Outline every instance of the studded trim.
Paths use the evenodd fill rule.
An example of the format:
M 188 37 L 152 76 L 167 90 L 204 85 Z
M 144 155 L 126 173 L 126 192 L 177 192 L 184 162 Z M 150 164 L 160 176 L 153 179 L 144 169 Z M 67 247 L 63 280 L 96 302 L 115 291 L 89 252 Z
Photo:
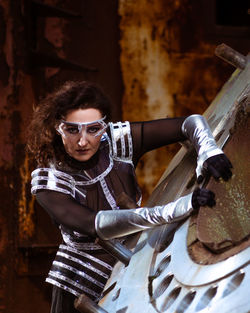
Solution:
M 109 189 L 106 183 L 105 179 L 102 179 L 100 182 L 102 189 L 105 195 L 105 197 L 113 210 L 117 210 L 118 208 L 116 204 L 116 202 Z
M 74 241 L 74 238 L 69 234 L 61 229 L 61 233 L 64 241 L 67 245 L 68 246 L 72 247 L 79 250 L 98 250 L 102 249 L 100 245 L 90 242 L 89 243 L 83 242 L 78 242 Z M 78 236 L 74 231 L 74 235 L 79 238 L 79 234 Z M 82 237 L 82 234 L 81 235 Z M 87 236 L 86 237 L 87 239 Z

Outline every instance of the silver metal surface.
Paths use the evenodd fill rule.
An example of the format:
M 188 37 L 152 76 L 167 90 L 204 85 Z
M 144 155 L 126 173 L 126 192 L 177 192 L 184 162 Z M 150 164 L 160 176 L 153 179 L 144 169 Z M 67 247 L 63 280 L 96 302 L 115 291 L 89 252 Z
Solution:
M 173 224 L 158 227 L 150 231 L 143 231 L 133 251 L 133 255 L 128 266 L 124 266 L 120 261 L 115 266 L 111 276 L 105 288 L 104 298 L 98 304 L 110 313 L 133 313 L 137 312 L 152 313 L 158 312 L 177 313 L 192 313 L 196 312 L 203 313 L 245 313 L 250 312 L 249 290 L 250 282 L 250 255 L 249 246 L 227 258 L 209 265 L 199 264 L 193 261 L 188 253 L 187 242 L 189 219 L 182 225 Z M 249 113 L 250 83 L 250 58 L 246 56 L 247 62 L 243 70 L 237 69 L 225 85 L 204 114 L 220 148 L 224 146 L 231 134 L 231 130 L 235 123 L 237 112 L 242 109 Z M 195 182 L 195 162 L 196 156 L 192 149 L 183 147 L 174 158 L 161 178 L 149 200 L 147 206 L 161 205 L 173 201 L 179 197 L 189 193 L 197 186 Z
M 200 265 L 193 262 L 190 257 L 187 250 L 186 240 L 187 236 L 188 228 L 188 220 L 176 233 L 172 244 L 171 265 L 171 269 L 174 274 L 176 279 L 186 285 L 193 286 L 198 286 L 204 284 L 211 284 L 217 280 L 225 277 L 231 273 L 239 269 L 249 263 L 250 251 L 250 247 L 229 258 L 224 261 L 219 262 L 215 264 L 207 265 Z

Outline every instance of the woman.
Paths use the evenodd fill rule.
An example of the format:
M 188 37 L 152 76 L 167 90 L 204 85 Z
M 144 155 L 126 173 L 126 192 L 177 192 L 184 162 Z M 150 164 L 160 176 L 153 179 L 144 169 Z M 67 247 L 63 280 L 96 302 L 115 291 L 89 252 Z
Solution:
M 193 210 L 205 205 L 213 206 L 215 202 L 213 193 L 205 189 L 197 189 L 192 193 L 166 205 L 149 208 L 140 208 L 141 193 L 136 181 L 134 168 L 142 155 L 148 151 L 169 144 L 189 139 L 196 149 L 198 156 L 197 176 L 201 177 L 204 168 L 217 179 L 221 177 L 227 181 L 231 175 L 231 163 L 217 146 L 206 122 L 202 116 L 194 115 L 187 118 L 173 118 L 144 122 L 129 123 L 129 122 L 108 123 L 110 119 L 110 106 L 109 101 L 98 85 L 88 82 L 67 82 L 58 90 L 46 97 L 35 110 L 31 128 L 29 147 L 39 166 L 32 174 L 32 192 L 41 206 L 45 208 L 55 222 L 59 225 L 63 239 L 46 281 L 53 285 L 53 292 L 51 312 L 76 312 L 72 301 L 83 292 L 96 302 L 100 299 L 103 289 L 116 260 L 98 245 L 96 240 L 98 237 L 105 240 L 122 237 L 135 232 L 180 220 L 190 215 Z M 118 196 L 123 192 L 138 205 L 136 210 L 120 210 L 116 203 Z

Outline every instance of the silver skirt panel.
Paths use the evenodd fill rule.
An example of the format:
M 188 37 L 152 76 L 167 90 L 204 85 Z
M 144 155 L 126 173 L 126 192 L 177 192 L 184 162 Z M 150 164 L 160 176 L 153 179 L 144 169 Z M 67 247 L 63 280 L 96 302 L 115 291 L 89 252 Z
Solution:
M 80 251 L 71 247 L 61 244 L 57 253 L 51 269 L 46 280 L 47 282 L 59 287 L 73 294 L 78 297 L 83 293 L 96 300 L 100 299 L 105 285 L 112 271 L 113 267 L 105 262 L 91 255 L 85 251 Z

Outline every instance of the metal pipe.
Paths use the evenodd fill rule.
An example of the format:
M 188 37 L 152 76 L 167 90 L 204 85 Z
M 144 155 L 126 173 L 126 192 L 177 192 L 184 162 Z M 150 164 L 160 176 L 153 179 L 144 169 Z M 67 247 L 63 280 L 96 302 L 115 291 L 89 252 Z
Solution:
M 98 239 L 98 244 L 102 246 L 101 247 L 112 255 L 127 266 L 129 263 L 133 253 L 123 245 L 119 242 L 116 242 L 112 240 L 104 240 Z
M 79 312 L 84 313 L 108 313 L 107 311 L 102 308 L 96 303 L 84 294 L 82 294 L 79 296 L 80 297 L 75 299 L 74 306 Z
M 247 62 L 247 57 L 246 57 L 233 49 L 225 44 L 224 43 L 216 47 L 215 51 L 215 55 L 219 57 L 235 67 L 243 70 L 246 66 Z

